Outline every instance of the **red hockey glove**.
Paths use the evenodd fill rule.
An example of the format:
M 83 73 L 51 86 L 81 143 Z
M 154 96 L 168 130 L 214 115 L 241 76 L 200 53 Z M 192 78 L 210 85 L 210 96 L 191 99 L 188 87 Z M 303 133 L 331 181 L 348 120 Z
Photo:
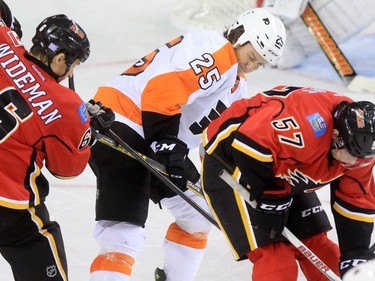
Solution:
M 279 197 L 267 195 L 263 195 L 256 199 L 257 205 L 256 209 L 254 209 L 253 216 L 251 216 L 251 222 L 254 227 L 265 228 L 270 229 L 270 237 L 274 238 L 282 233 L 283 229 L 287 222 L 289 213 L 289 207 L 291 206 L 293 198 L 291 197 Z

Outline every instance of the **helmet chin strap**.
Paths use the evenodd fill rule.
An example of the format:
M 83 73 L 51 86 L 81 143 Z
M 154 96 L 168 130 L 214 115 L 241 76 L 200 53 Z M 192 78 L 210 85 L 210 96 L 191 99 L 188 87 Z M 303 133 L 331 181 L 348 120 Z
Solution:
M 71 78 L 70 76 L 68 82 L 70 83 L 68 84 L 70 89 L 74 91 L 75 91 L 75 88 L 74 77 L 72 74 Z

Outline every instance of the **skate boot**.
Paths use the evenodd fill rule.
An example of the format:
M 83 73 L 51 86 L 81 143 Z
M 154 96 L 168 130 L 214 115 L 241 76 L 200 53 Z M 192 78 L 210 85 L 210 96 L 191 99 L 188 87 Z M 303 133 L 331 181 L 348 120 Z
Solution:
M 156 268 L 156 269 L 154 273 L 155 281 L 166 281 L 166 276 L 164 270 L 159 268 Z

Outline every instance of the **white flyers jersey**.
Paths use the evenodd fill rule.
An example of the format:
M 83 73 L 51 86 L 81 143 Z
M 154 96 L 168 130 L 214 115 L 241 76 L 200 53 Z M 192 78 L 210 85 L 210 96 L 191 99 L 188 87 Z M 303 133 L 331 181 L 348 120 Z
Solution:
M 247 96 L 247 87 L 245 78 L 237 76 L 238 63 L 233 46 L 222 34 L 216 31 L 201 30 L 187 33 L 160 47 L 140 60 L 105 86 L 100 87 L 94 99 L 113 109 L 116 114 L 116 121 L 124 123 L 131 127 L 147 140 L 151 142 L 165 135 L 176 135 L 187 144 L 190 149 L 198 147 L 201 140 L 201 134 L 208 124 L 233 102 L 238 99 Z

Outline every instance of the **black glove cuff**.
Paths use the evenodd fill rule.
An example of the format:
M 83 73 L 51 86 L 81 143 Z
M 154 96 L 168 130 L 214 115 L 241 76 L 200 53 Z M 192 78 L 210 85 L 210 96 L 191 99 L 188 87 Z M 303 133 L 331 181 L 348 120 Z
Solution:
M 291 205 L 293 200 L 293 198 L 288 196 L 289 197 L 283 197 L 269 196 L 265 195 L 256 199 L 257 203 L 257 210 L 266 214 L 272 214 L 270 215 L 276 214 L 274 215 L 281 214 L 287 211 Z
M 357 250 L 359 251 L 354 251 L 348 254 L 344 255 L 340 258 L 339 269 L 341 277 L 349 270 L 352 268 L 357 266 L 365 262 L 367 262 L 375 259 L 375 253 L 372 252 L 368 250 Z
M 183 155 L 184 159 L 188 153 L 188 149 L 186 143 L 174 136 L 169 135 L 158 141 L 155 147 L 156 152 L 156 155 L 169 154 L 178 154 Z
M 115 115 L 112 109 L 105 107 L 99 102 L 95 102 L 94 100 L 90 100 L 86 105 L 87 105 L 88 112 L 90 116 L 90 124 L 93 129 L 98 131 L 102 133 L 106 133 L 110 129 L 112 125 L 115 120 Z

